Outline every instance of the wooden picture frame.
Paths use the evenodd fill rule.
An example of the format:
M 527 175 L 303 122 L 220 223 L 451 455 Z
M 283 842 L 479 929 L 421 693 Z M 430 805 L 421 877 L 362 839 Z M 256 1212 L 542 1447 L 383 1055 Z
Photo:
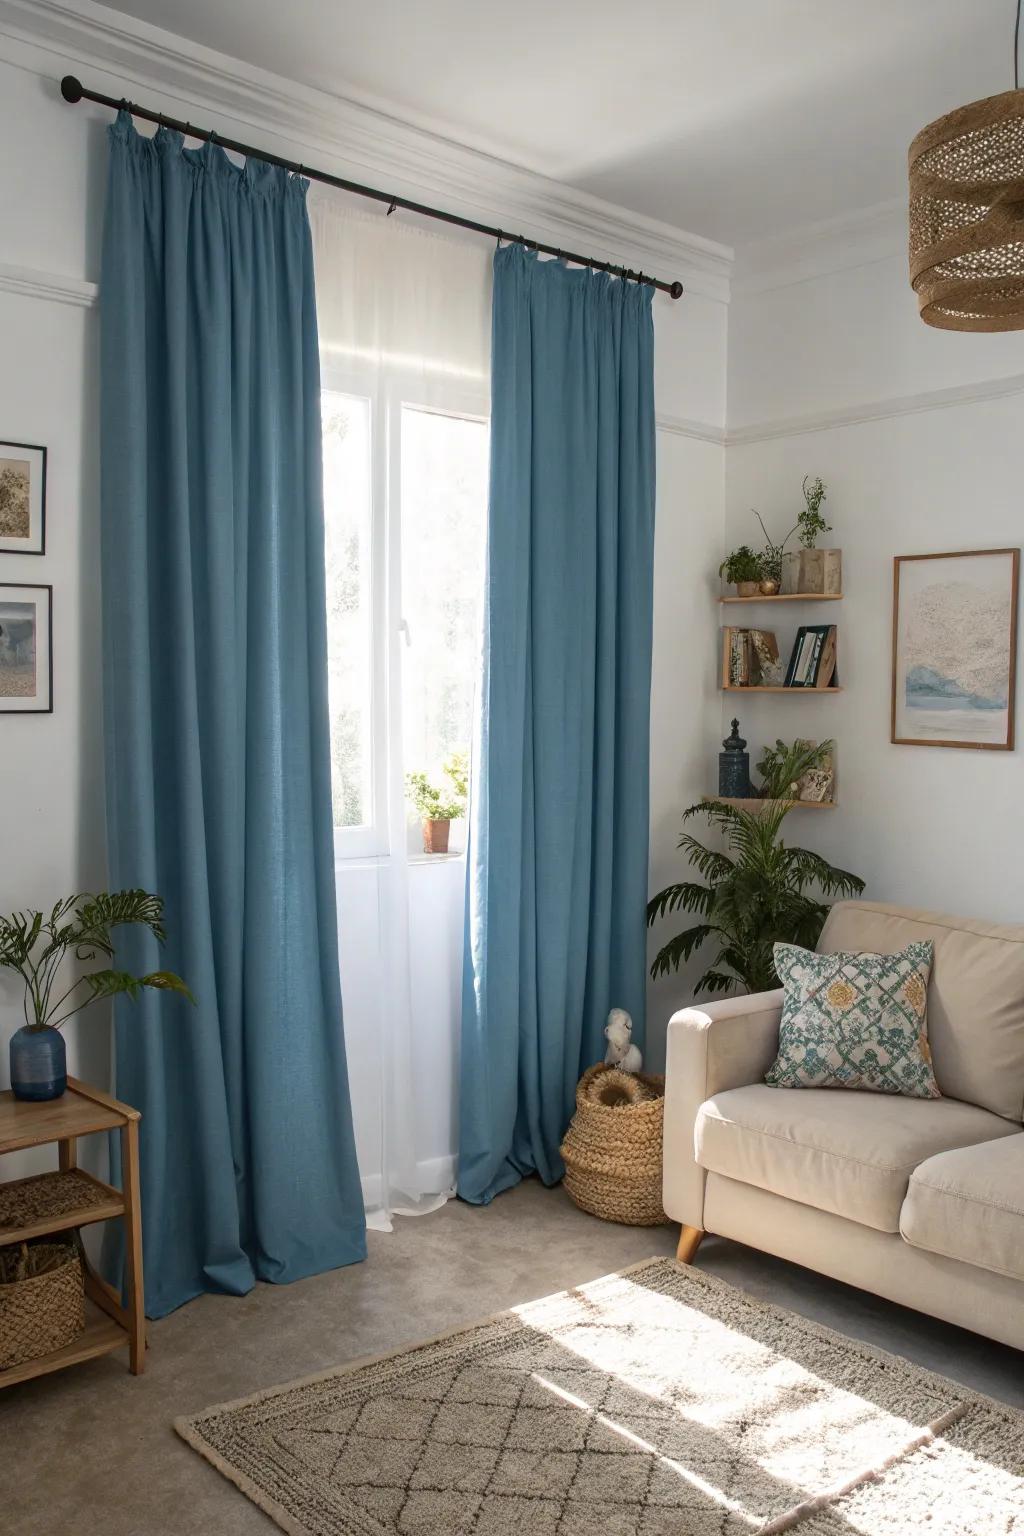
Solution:
M 0 582 L 0 713 L 10 714 L 33 713 L 53 713 L 53 652 L 52 585 Z
M 0 440 L 0 554 L 44 555 L 45 551 L 47 449 L 43 446 Z
M 1014 750 L 1020 548 L 999 548 L 894 557 L 893 568 L 891 743 L 979 750 Z

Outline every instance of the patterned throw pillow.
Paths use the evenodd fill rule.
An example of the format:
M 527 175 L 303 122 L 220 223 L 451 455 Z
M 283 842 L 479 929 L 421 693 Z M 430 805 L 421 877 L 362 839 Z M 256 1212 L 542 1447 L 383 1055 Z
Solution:
M 766 1083 L 781 1087 L 841 1087 L 923 1098 L 941 1097 L 932 1066 L 926 1031 L 927 986 L 933 957 L 932 941 L 920 941 L 892 955 L 845 953 L 821 955 L 790 944 L 776 943 L 773 951 L 776 970 L 785 990 L 777 1059 L 766 1075 Z

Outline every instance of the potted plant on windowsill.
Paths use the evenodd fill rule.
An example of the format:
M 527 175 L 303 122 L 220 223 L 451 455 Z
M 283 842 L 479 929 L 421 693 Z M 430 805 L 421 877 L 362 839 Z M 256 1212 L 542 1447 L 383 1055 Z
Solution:
M 425 771 L 410 772 L 406 776 L 407 797 L 420 816 L 423 833 L 423 849 L 426 854 L 448 853 L 451 820 L 461 819 L 465 814 L 468 800 L 468 760 L 465 752 L 452 753 L 443 765 L 440 783 L 432 781 Z
M 73 895 L 57 903 L 48 917 L 31 909 L 0 918 L 0 966 L 18 973 L 23 983 L 25 1024 L 10 1038 L 10 1082 L 16 1098 L 40 1101 L 59 1097 L 66 1089 L 66 1050 L 60 1026 L 90 1003 L 119 995 L 136 998 L 144 987 L 176 992 L 195 1002 L 182 978 L 169 971 L 157 971 L 141 976 L 103 966 L 80 974 L 65 987 L 66 973 L 57 981 L 64 961 L 70 956 L 80 963 L 115 957 L 111 929 L 122 924 L 143 924 L 162 943 L 165 938 L 162 898 L 137 889 L 111 893 Z
M 730 553 L 722 563 L 718 573 L 728 582 L 735 585 L 739 596 L 744 597 L 757 595 L 758 585 L 763 573 L 762 556 L 745 544 Z

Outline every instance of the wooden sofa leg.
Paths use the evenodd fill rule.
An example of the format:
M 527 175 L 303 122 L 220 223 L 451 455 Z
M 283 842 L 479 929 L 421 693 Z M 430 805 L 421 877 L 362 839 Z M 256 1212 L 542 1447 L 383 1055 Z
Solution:
M 705 1235 L 704 1231 L 684 1224 L 681 1228 L 676 1256 L 678 1263 L 691 1263 Z

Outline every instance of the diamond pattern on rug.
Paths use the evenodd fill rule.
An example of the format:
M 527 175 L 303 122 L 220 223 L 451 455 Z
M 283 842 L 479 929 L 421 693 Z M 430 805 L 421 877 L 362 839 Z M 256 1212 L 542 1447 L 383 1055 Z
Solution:
M 186 1439 L 295 1536 L 626 1536 L 750 1536 L 764 1525 L 819 1536 L 892 1536 L 926 1522 L 932 1536 L 1024 1536 L 1023 1417 L 905 1363 L 753 1300 L 697 1271 L 659 1260 L 394 1356 L 214 1409 L 177 1426 Z M 957 1525 L 925 1469 L 941 1464 L 979 1490 L 986 1525 Z M 957 1420 L 925 1449 L 908 1449 L 943 1418 Z

